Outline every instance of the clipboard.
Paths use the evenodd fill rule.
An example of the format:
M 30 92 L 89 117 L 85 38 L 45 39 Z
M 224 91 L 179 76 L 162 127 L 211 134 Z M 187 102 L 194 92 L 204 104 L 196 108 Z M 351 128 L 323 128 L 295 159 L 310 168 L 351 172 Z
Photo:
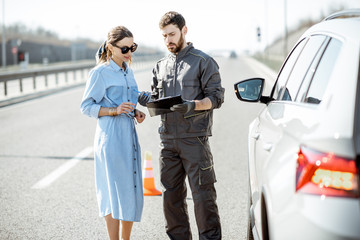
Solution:
M 183 103 L 183 100 L 180 94 L 176 96 L 168 97 L 161 98 L 153 101 L 148 102 L 146 105 L 148 109 L 149 113 L 151 117 L 159 115 L 166 113 L 169 113 L 174 112 L 169 109 L 174 105 Z

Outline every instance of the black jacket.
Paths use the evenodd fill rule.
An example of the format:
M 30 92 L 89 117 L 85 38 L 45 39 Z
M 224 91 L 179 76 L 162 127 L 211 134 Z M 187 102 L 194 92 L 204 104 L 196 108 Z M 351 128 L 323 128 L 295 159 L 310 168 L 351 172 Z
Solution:
M 224 93 L 225 89 L 221 87 L 221 80 L 218 66 L 214 59 L 201 51 L 194 48 L 191 42 L 187 47 L 180 51 L 177 55 L 172 54 L 158 61 L 153 71 L 152 88 L 152 96 L 156 99 L 171 96 L 181 95 L 184 100 L 201 100 L 207 97 L 212 101 L 212 109 L 203 111 L 192 111 L 184 115 L 177 112 L 162 114 L 159 132 L 162 138 L 170 139 L 203 136 L 212 136 L 213 109 L 220 107 L 224 101 Z

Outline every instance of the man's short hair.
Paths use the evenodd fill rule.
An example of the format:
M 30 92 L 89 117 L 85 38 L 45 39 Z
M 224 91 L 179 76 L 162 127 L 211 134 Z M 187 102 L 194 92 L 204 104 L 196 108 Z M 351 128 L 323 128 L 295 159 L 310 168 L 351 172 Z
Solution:
M 163 15 L 159 23 L 159 24 L 160 29 L 162 29 L 167 26 L 167 25 L 172 24 L 176 25 L 180 30 L 186 25 L 184 17 L 179 13 L 174 11 L 169 11 Z

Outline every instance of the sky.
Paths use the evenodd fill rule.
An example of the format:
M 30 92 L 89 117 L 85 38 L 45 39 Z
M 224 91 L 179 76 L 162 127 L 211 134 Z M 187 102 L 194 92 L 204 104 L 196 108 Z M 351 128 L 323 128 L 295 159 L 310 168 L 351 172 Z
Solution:
M 188 30 L 186 40 L 194 43 L 195 47 L 205 51 L 220 50 L 234 50 L 238 52 L 248 51 L 252 52 L 262 48 L 280 36 L 284 34 L 285 25 L 284 8 L 285 2 L 287 7 L 286 21 L 289 30 L 298 25 L 300 21 L 310 18 L 316 20 L 341 6 L 348 8 L 360 8 L 360 0 L 184 0 L 180 1 L 162 0 L 132 0 L 128 1 L 116 0 L 2 0 L 0 21 L 7 25 L 19 22 L 24 24 L 29 28 L 35 29 L 40 26 L 57 33 L 60 37 L 66 39 L 87 38 L 101 42 L 105 40 L 110 29 L 119 25 L 125 26 L 134 34 L 134 41 L 141 45 L 165 49 L 158 23 L 162 15 L 169 11 L 177 11 L 184 16 Z M 259 26 L 261 30 L 261 41 L 257 41 L 256 30 Z

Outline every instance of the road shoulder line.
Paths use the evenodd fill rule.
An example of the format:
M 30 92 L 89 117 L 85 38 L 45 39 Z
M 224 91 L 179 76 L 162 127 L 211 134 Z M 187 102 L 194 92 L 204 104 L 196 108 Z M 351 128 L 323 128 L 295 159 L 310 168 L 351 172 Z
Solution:
M 41 189 L 45 188 L 49 186 L 60 177 L 65 173 L 76 165 L 76 164 L 89 155 L 93 152 L 93 147 L 87 147 L 74 157 L 56 169 L 48 175 L 43 178 L 31 187 L 33 189 Z

